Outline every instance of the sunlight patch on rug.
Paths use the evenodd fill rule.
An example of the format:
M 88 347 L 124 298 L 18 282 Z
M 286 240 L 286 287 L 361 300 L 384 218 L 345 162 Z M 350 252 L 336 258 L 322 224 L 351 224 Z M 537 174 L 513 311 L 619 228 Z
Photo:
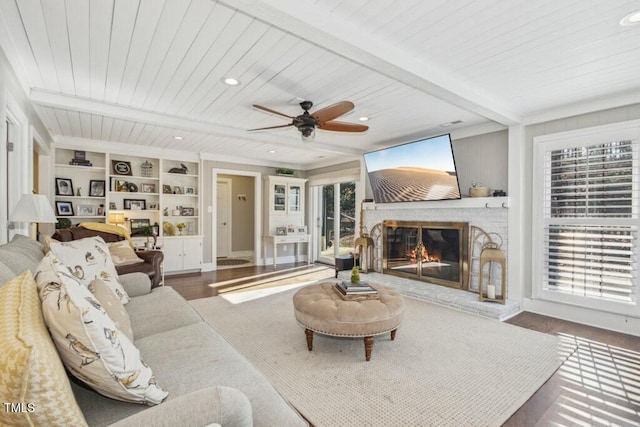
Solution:
M 261 298 L 304 286 L 317 282 L 315 281 L 309 281 L 305 282 L 297 283 L 287 285 L 283 285 L 269 288 L 259 289 L 220 295 L 223 298 L 233 304 L 239 304 Z

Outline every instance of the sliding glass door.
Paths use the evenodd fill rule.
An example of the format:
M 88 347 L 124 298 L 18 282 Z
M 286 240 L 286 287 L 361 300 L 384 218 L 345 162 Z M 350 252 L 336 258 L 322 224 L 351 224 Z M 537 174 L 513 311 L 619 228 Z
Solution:
M 335 256 L 348 255 L 353 251 L 356 231 L 356 182 L 347 182 L 319 186 L 314 193 L 316 197 L 316 213 L 318 221 L 318 239 L 316 239 L 318 257 L 318 261 L 334 265 Z

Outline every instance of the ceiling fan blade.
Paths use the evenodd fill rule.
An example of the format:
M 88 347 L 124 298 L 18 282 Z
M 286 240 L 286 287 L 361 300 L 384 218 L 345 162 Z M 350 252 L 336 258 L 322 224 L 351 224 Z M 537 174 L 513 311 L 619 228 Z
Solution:
M 345 114 L 354 109 L 354 104 L 349 101 L 343 101 L 321 109 L 311 114 L 321 124 L 325 123 Z
M 259 105 L 253 104 L 253 107 L 258 109 L 288 118 L 293 119 L 293 116 L 290 116 L 271 109 Z
M 344 132 L 362 132 L 367 131 L 369 127 L 365 125 L 349 123 L 337 121 L 329 121 L 319 125 L 318 128 L 325 130 Z
M 251 129 L 248 129 L 248 132 L 249 131 L 268 130 L 269 129 L 283 128 L 293 126 L 293 123 L 291 123 L 286 125 L 282 125 L 267 127 Z

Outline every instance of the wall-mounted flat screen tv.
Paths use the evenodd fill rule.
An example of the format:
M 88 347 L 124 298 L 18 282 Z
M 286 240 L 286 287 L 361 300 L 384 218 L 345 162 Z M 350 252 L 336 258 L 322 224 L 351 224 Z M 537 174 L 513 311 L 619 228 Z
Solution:
M 460 199 L 461 196 L 451 141 L 449 134 L 420 140 L 371 152 L 363 154 L 375 203 L 407 202 L 439 200 Z

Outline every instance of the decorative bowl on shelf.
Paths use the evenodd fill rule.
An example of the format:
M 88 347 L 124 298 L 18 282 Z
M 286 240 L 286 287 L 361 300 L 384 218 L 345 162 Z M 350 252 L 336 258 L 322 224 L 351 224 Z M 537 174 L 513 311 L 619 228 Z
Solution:
M 490 194 L 491 190 L 489 187 L 485 186 L 477 186 L 473 187 L 469 187 L 469 193 L 471 197 L 488 197 Z

